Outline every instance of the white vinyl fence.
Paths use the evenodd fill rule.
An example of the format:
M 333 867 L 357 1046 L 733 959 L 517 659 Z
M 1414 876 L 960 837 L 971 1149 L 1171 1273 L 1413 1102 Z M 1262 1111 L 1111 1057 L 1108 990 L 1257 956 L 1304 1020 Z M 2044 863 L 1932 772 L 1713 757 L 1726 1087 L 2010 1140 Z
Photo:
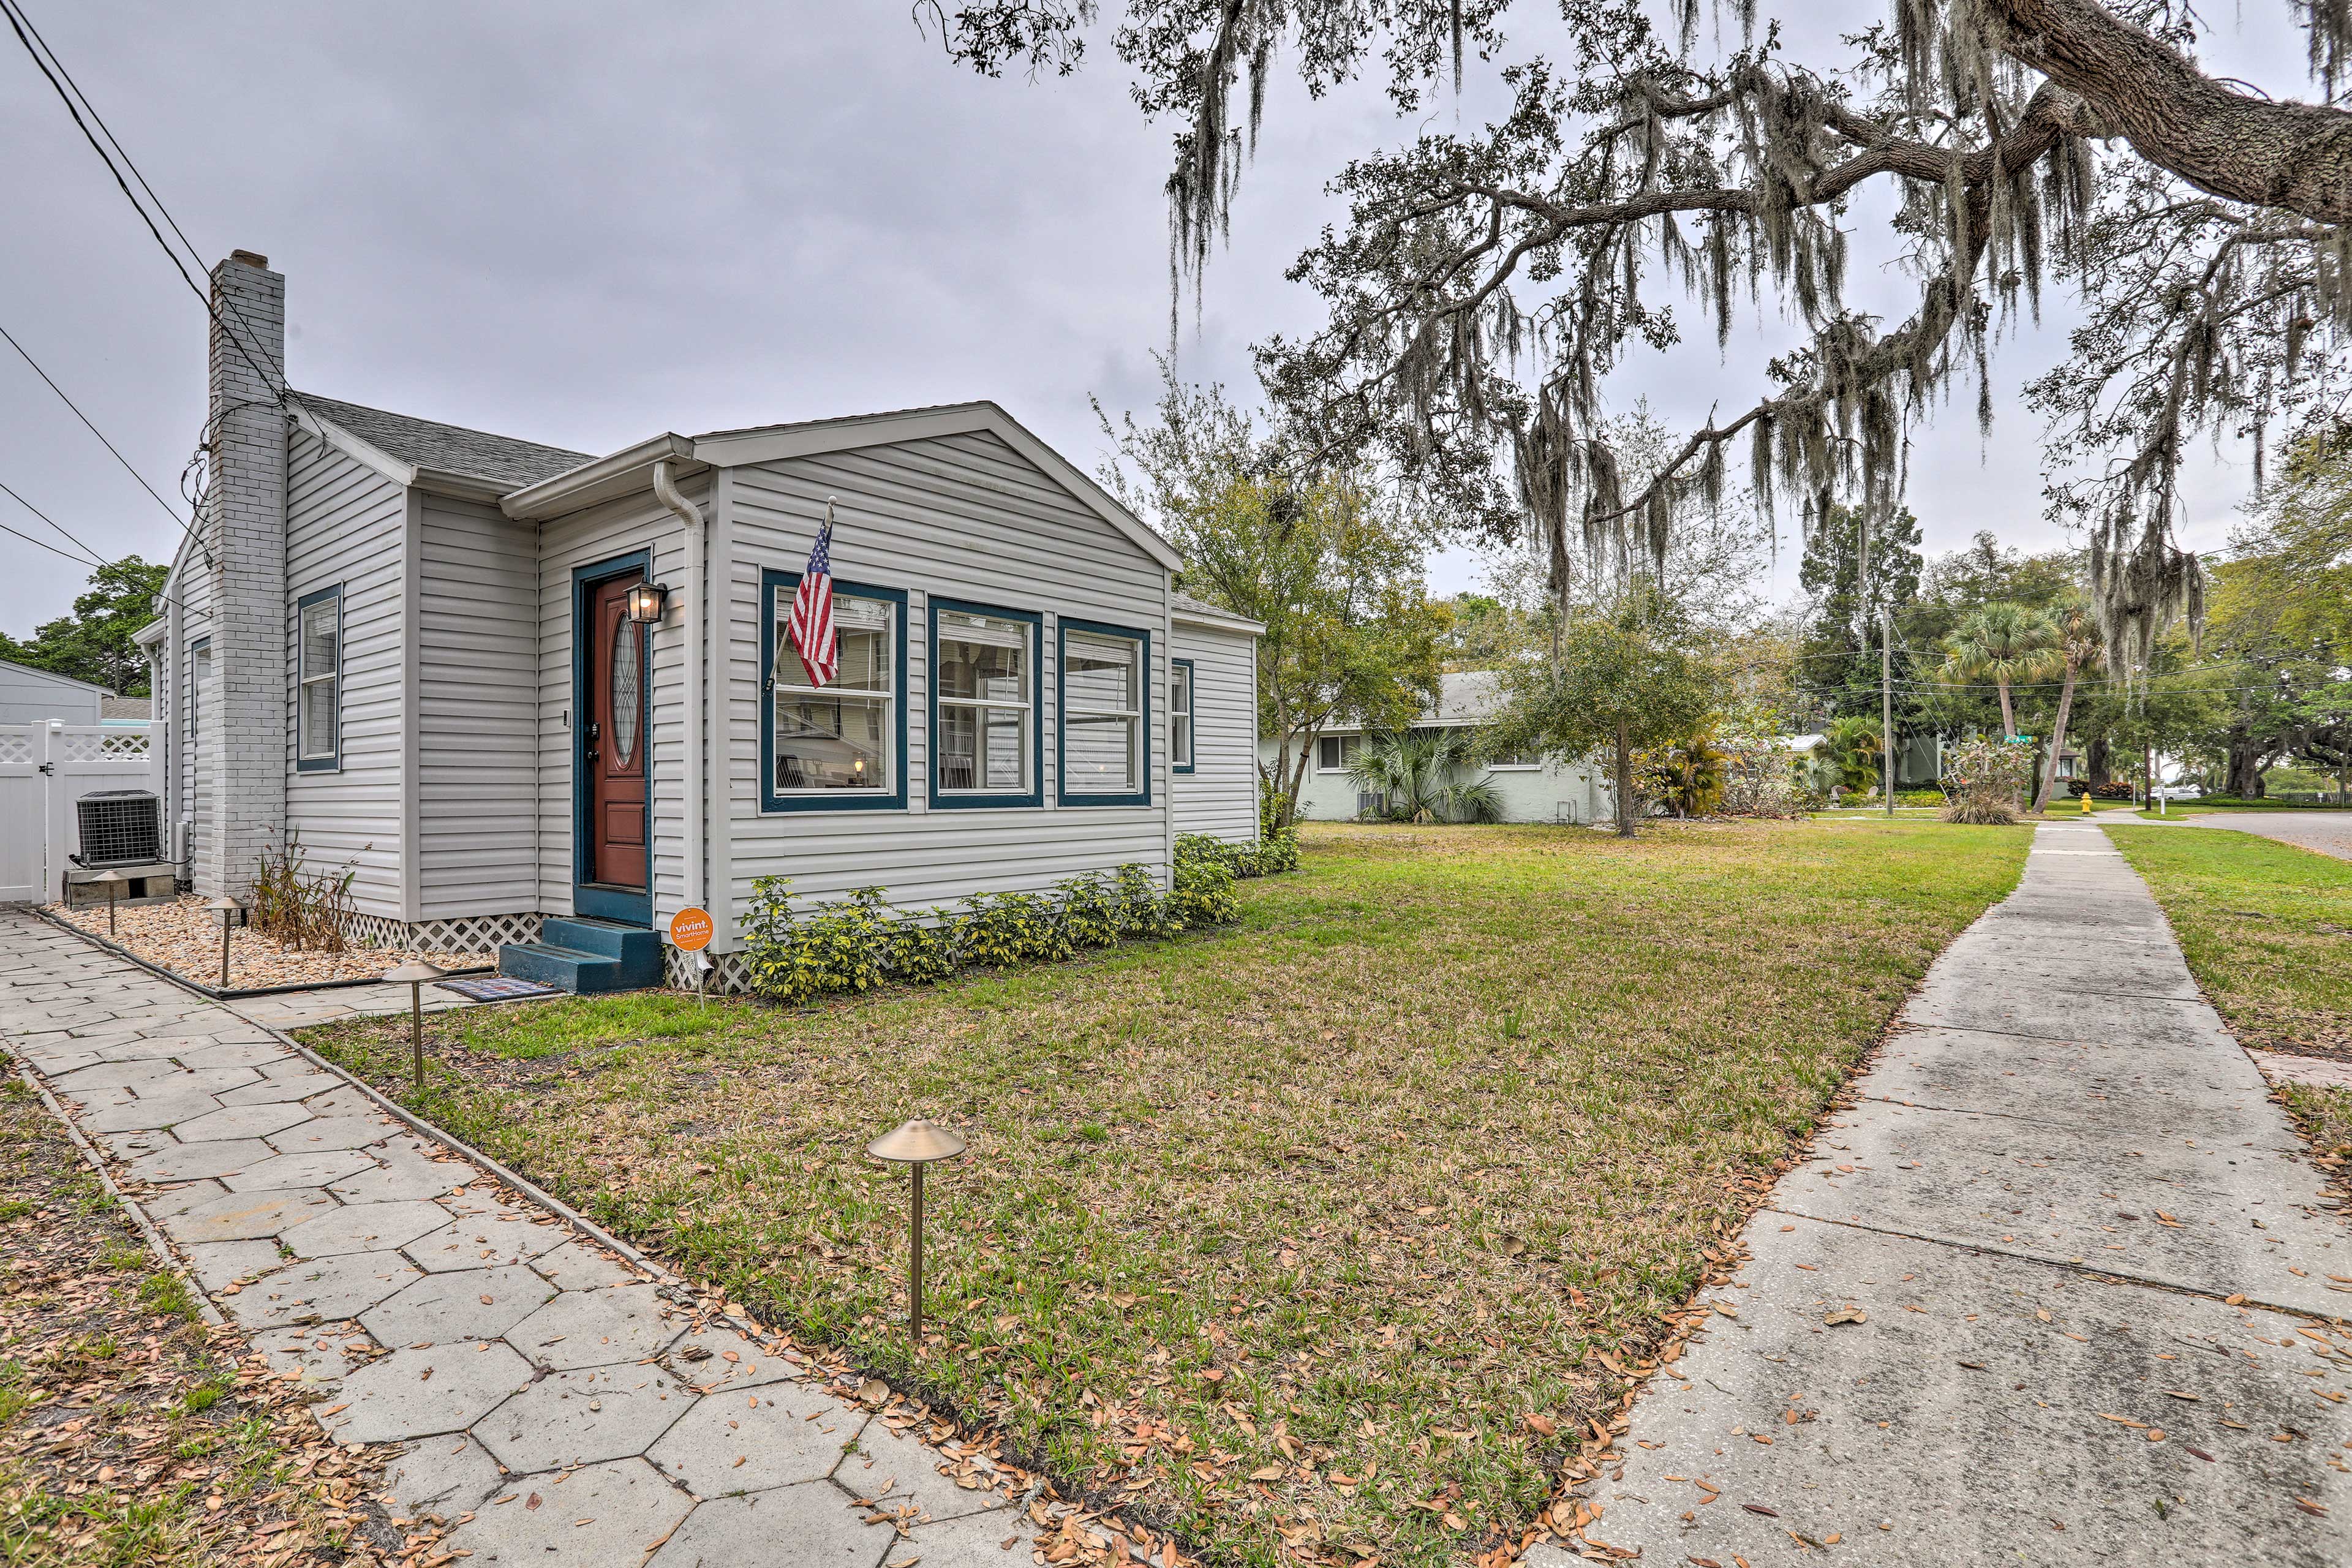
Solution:
M 59 899 L 71 856 L 79 849 L 76 803 L 85 795 L 109 790 L 146 789 L 163 795 L 164 724 L 70 725 L 53 721 L 47 723 L 0 725 L 0 902 L 50 902 Z M 163 824 L 168 854 L 170 824 Z

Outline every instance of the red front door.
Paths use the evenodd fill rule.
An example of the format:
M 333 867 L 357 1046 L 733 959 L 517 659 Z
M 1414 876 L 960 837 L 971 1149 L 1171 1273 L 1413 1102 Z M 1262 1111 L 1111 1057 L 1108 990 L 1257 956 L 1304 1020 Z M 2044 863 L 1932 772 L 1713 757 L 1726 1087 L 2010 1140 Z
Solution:
M 647 886 L 646 682 L 645 628 L 626 620 L 626 594 L 633 578 L 621 576 L 589 589 L 588 731 L 583 752 L 588 779 L 588 880 L 604 886 L 640 889 Z

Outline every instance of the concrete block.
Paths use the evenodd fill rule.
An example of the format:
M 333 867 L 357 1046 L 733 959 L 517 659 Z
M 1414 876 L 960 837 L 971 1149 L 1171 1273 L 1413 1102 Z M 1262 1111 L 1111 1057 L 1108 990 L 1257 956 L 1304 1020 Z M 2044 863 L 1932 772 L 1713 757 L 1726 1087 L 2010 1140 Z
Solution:
M 562 1293 L 509 1331 L 506 1338 L 534 1363 L 563 1369 L 638 1361 L 656 1354 L 682 1331 L 686 1319 L 659 1299 L 653 1285 L 635 1285 Z
M 906 1435 L 892 1431 L 879 1420 L 869 1420 L 858 1437 L 856 1451 L 845 1456 L 833 1479 L 860 1498 L 883 1500 L 877 1506 L 891 1512 L 911 1501 L 917 1510 L 916 1519 L 945 1520 L 1008 1508 L 1011 1500 L 980 1481 L 969 1487 L 940 1469 L 944 1458 L 939 1450 Z
M 446 1522 L 475 1510 L 500 1489 L 504 1481 L 497 1465 L 485 1449 L 469 1437 L 445 1435 L 411 1442 L 386 1468 L 382 1489 L 392 1494 L 391 1511 L 397 1516 L 414 1518 L 436 1517 Z
M 333 1206 L 333 1199 L 321 1190 L 302 1188 L 253 1193 L 225 1193 L 179 1214 L 157 1214 L 157 1224 L 180 1244 L 251 1239 L 276 1236 Z
M 535 1476 L 516 1479 L 443 1542 L 447 1550 L 472 1553 L 459 1561 L 470 1568 L 632 1568 L 644 1562 L 648 1546 L 672 1533 L 692 1506 L 692 1500 L 670 1485 L 639 1458 L 586 1467 L 563 1477 Z M 803 1568 L 799 1560 L 771 1556 L 774 1568 Z M 516 1501 L 498 1501 L 511 1493 Z
M 364 1147 L 383 1141 L 402 1126 L 395 1120 L 379 1115 L 312 1119 L 270 1137 L 273 1146 L 286 1152 L 304 1152 Z
M 136 1180 L 162 1184 L 208 1178 L 230 1178 L 258 1161 L 268 1161 L 275 1152 L 257 1139 L 187 1143 L 175 1142 L 131 1161 L 127 1173 Z M 235 1191 L 236 1184 L 224 1180 L 223 1185 Z M 289 1186 L 312 1184 L 285 1183 Z
M 220 1300 L 222 1310 L 248 1329 L 353 1319 L 423 1276 L 394 1254 L 347 1254 L 289 1265 Z
M 299 1258 L 306 1258 L 356 1252 L 388 1252 L 449 1222 L 446 1211 L 428 1202 L 346 1205 L 322 1213 L 280 1235 L 280 1242 Z
M 575 1234 L 568 1227 L 550 1220 L 541 1224 L 525 1212 L 490 1204 L 485 1212 L 461 1215 L 448 1226 L 412 1242 L 404 1249 L 411 1259 L 426 1271 L 478 1268 L 528 1261 L 565 1243 Z M 453 1199 L 447 1206 L 457 1210 L 460 1200 Z
M 586 1239 L 570 1241 L 537 1258 L 532 1266 L 562 1289 L 577 1290 L 636 1282 L 643 1278 L 631 1267 Z
M 264 1139 L 310 1120 L 309 1113 L 299 1105 L 268 1104 L 220 1108 L 187 1121 L 171 1123 L 174 1135 L 185 1143 L 221 1139 Z
M 280 1155 L 268 1144 L 257 1142 L 253 1146 L 261 1151 L 258 1158 L 240 1170 L 224 1175 L 224 1183 L 233 1190 L 256 1191 L 276 1187 L 324 1186 L 374 1165 L 368 1154 L 356 1151 L 331 1151 Z
M 862 1512 L 848 1507 L 838 1492 L 820 1482 L 701 1502 L 652 1559 L 646 1568 L 770 1568 L 789 1563 L 793 1568 L 877 1568 L 900 1542 L 891 1528 L 866 1525 Z
M 400 1349 L 350 1374 L 340 1392 L 347 1408 L 331 1415 L 321 1413 L 320 1421 L 341 1442 L 386 1442 L 459 1431 L 471 1426 L 530 1381 L 530 1366 L 499 1341 L 441 1344 L 420 1350 Z
M 527 1267 L 517 1265 L 501 1268 L 452 1271 L 424 1276 L 361 1317 L 362 1322 L 387 1345 L 498 1338 L 554 1295 L 554 1289 Z
M 848 1446 L 858 1440 L 868 1421 L 863 1410 L 839 1405 L 818 1391 L 789 1383 L 704 1396 L 646 1452 L 650 1461 L 705 1499 L 820 1479 L 835 1472 Z

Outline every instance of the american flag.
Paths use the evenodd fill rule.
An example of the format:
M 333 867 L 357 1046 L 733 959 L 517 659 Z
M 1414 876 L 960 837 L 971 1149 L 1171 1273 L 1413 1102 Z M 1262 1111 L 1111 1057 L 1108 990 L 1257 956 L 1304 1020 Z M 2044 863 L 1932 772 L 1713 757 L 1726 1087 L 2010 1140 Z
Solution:
M 830 503 L 826 520 L 818 535 L 794 595 L 788 620 L 788 640 L 808 669 L 813 686 L 821 688 L 834 679 L 838 668 L 838 645 L 833 616 L 833 586 L 829 558 L 833 524 Z

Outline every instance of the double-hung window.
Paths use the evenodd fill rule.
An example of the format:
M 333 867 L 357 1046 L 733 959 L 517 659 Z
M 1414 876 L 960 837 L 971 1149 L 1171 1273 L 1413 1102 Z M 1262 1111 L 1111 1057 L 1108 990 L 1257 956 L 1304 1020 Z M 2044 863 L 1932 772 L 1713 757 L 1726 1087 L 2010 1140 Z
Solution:
M 1150 659 L 1148 633 L 1064 618 L 1060 624 L 1060 798 L 1065 805 L 1149 805 L 1148 700 Z
M 1360 734 L 1318 737 L 1318 771 L 1322 772 L 1345 772 L 1355 765 L 1360 754 L 1363 737 Z
M 1037 652 L 1042 616 L 935 598 L 931 602 L 932 774 L 930 802 L 941 808 L 1040 805 L 1041 731 L 1037 712 Z
M 297 769 L 302 772 L 332 771 L 340 766 L 340 695 L 341 641 L 341 584 L 301 596 L 297 607 Z
M 837 667 L 832 679 L 821 685 L 789 639 L 788 629 L 799 574 L 771 570 L 763 574 L 762 630 L 771 662 L 762 708 L 763 810 L 888 808 L 904 805 L 905 593 L 835 581 L 830 609 L 836 637 Z
M 1170 754 L 1171 770 L 1181 774 L 1196 772 L 1194 713 L 1195 672 L 1192 659 L 1171 659 L 1170 664 Z
M 1497 770 L 1530 770 L 1541 766 L 1541 753 L 1531 750 L 1519 750 L 1495 754 L 1488 762 L 1488 767 Z
M 198 739 L 202 725 L 203 706 L 212 682 L 212 655 L 210 640 L 208 637 L 191 641 L 188 652 L 187 739 L 192 746 Z

